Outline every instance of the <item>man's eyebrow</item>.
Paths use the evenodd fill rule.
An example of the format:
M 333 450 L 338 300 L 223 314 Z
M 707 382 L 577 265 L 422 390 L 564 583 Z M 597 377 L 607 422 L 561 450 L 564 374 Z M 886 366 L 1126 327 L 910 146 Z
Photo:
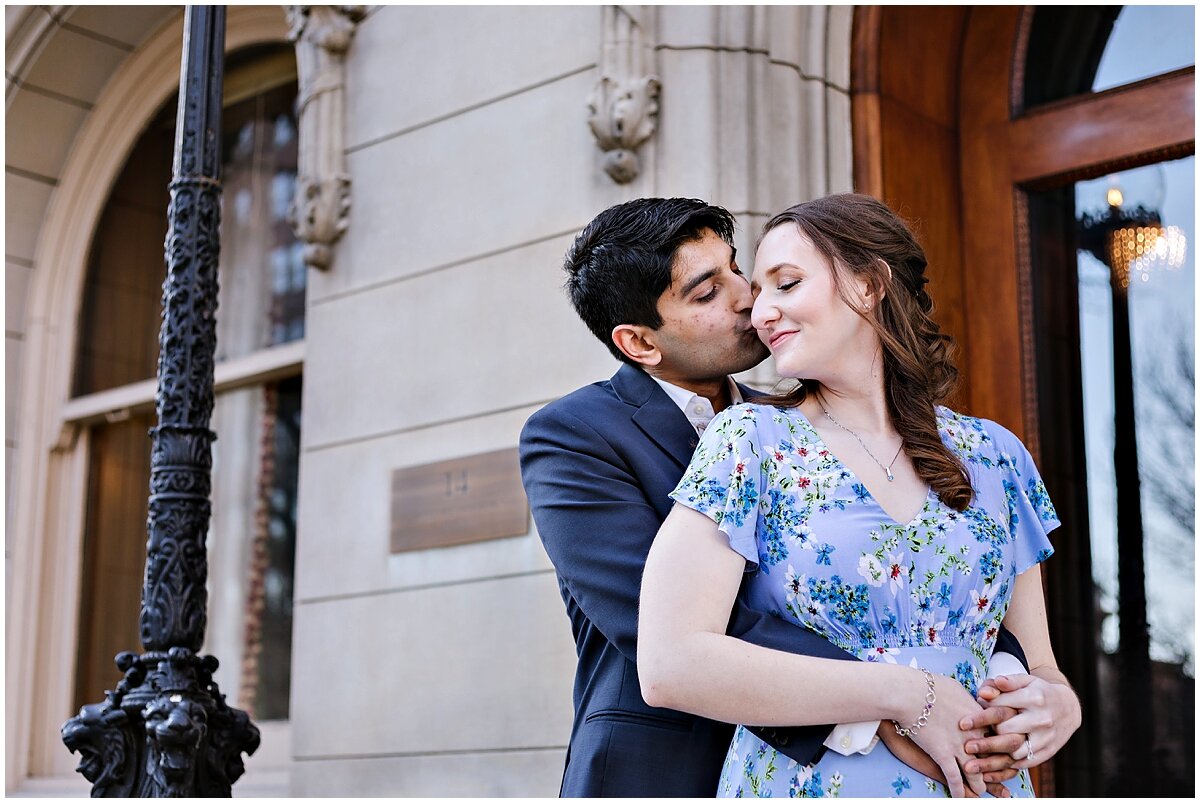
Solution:
M 684 297 L 701 284 L 720 273 L 720 269 L 713 268 L 699 275 L 694 277 L 681 288 L 680 295 Z

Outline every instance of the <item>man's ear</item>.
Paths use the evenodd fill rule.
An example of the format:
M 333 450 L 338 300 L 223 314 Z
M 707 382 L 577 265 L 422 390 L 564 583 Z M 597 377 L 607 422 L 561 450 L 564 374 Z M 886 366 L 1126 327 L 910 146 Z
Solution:
M 641 325 L 621 324 L 614 328 L 611 335 L 613 341 L 617 348 L 631 360 L 636 363 L 650 367 L 657 366 L 661 361 L 662 355 L 653 341 L 653 331 L 648 327 Z

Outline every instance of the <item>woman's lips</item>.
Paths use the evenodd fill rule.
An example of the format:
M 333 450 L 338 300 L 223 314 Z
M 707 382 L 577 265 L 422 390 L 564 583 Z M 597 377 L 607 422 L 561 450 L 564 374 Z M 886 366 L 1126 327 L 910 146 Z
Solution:
M 787 338 L 795 334 L 797 330 L 790 330 L 775 334 L 769 339 L 768 346 L 772 349 L 774 349 Z

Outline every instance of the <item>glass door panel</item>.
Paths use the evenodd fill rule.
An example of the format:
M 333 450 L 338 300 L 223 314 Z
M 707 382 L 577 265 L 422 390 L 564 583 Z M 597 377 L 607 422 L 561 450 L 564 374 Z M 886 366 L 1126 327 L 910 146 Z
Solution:
M 1071 794 L 1132 795 L 1190 795 L 1194 781 L 1194 396 L 1194 157 L 1118 173 L 1029 196 L 1043 458 L 1055 479 L 1050 491 L 1075 520 L 1064 531 L 1064 564 L 1048 568 L 1056 654 L 1083 699 L 1084 727 L 1062 755 L 1060 789 Z

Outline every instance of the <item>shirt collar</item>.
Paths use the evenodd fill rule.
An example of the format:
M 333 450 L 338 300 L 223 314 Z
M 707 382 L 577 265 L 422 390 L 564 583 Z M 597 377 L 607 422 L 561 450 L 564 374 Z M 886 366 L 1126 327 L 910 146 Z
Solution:
M 715 416 L 711 402 L 705 397 L 655 377 L 650 376 L 663 390 L 677 407 L 683 412 L 698 434 L 703 432 L 707 425 Z M 743 403 L 744 399 L 736 383 L 731 378 L 727 378 L 730 388 L 731 404 Z

